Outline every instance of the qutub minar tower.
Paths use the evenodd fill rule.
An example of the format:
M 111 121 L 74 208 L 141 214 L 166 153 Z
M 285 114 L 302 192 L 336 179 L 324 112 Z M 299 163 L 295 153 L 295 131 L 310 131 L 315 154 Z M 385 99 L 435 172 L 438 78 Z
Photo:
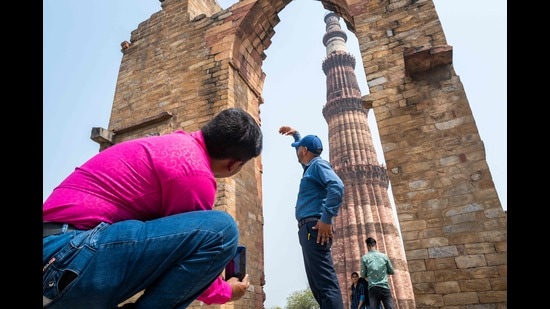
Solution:
M 378 163 L 377 156 L 367 119 L 369 110 L 363 104 L 360 89 L 354 72 L 355 58 L 346 51 L 347 34 L 341 29 L 338 16 L 333 13 L 327 13 L 324 19 L 327 31 L 323 37 L 323 43 L 326 48 L 326 57 L 322 65 L 327 87 L 326 102 L 322 112 L 327 123 L 330 154 L 330 161 L 335 171 L 341 178 L 345 185 L 345 194 L 343 204 L 334 224 L 336 236 L 333 246 L 333 257 L 344 300 L 345 309 L 350 307 L 349 293 L 351 285 L 351 273 L 355 271 L 360 272 L 360 259 L 367 251 L 365 240 L 370 236 L 377 240 L 378 250 L 387 254 L 390 258 L 395 269 L 395 274 L 390 277 L 390 284 L 396 308 L 416 308 L 413 290 L 402 241 L 388 193 L 389 180 L 386 168 Z

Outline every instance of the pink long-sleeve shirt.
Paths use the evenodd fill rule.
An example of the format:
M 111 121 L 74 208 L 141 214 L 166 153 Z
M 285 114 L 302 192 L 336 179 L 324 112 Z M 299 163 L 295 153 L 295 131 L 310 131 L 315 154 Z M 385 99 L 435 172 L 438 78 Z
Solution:
M 43 204 L 43 222 L 69 223 L 79 229 L 90 229 L 102 222 L 112 223 L 132 219 L 145 221 L 180 213 L 198 210 L 211 210 L 214 204 L 217 187 L 202 133 L 198 131 L 190 133 L 180 130 L 169 134 L 142 138 L 126 141 L 103 150 L 79 167 L 57 186 Z M 197 298 L 207 304 L 217 303 L 221 304 L 230 300 L 232 293 L 231 286 L 219 276 L 208 289 Z

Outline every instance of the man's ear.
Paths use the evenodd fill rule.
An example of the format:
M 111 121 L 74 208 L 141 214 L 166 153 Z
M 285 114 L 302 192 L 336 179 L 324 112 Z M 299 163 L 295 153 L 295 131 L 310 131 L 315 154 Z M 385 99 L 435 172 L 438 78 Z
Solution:
M 244 162 L 240 160 L 231 159 L 229 160 L 228 161 L 226 167 L 228 172 L 232 172 L 237 169 L 239 169 L 243 166 L 245 162 Z

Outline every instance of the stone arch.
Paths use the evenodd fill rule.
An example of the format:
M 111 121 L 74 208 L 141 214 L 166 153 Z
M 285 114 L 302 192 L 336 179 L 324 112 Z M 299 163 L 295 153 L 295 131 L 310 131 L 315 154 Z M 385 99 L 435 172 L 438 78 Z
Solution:
M 370 94 L 363 97 L 365 106 L 374 110 L 392 187 L 418 308 L 437 308 L 451 306 L 458 308 L 475 305 L 506 307 L 506 280 L 507 220 L 497 195 L 485 157 L 485 152 L 462 85 L 452 66 L 452 47 L 447 44 L 432 1 L 367 1 L 321 1 L 324 8 L 340 15 L 358 39 L 365 73 L 368 77 Z M 265 75 L 262 70 L 262 63 L 279 19 L 276 15 L 292 1 L 253 0 L 237 2 L 224 11 L 214 0 L 163 0 L 161 4 L 162 10 L 153 14 L 132 32 L 130 41 L 122 44 L 123 56 L 108 130 L 95 128 L 91 135 L 103 149 L 114 143 L 145 135 L 166 133 L 180 127 L 194 131 L 221 109 L 232 106 L 243 107 L 260 120 L 261 97 Z M 231 213 L 239 224 L 242 239 L 247 244 L 250 269 L 263 274 L 263 240 L 257 238 L 263 234 L 262 191 L 262 163 L 260 158 L 244 168 L 238 177 L 219 181 L 217 208 Z M 263 308 L 265 278 L 260 276 L 250 297 L 233 304 L 234 308 Z

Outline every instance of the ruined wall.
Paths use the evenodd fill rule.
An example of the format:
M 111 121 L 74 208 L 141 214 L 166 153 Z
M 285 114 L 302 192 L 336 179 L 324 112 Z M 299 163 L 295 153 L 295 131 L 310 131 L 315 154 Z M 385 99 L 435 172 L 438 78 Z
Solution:
M 366 106 L 374 110 L 391 183 L 415 296 L 417 308 L 507 308 L 507 249 L 506 216 L 500 204 L 485 157 L 485 152 L 461 82 L 452 65 L 452 47 L 448 46 L 432 1 L 401 1 L 336 0 L 321 2 L 325 8 L 338 13 L 357 36 L 370 92 L 363 100 Z M 130 41 L 121 43 L 123 55 L 108 129 L 93 130 L 92 138 L 100 143 L 100 149 L 122 141 L 151 134 L 163 134 L 179 128 L 190 131 L 196 130 L 221 110 L 230 107 L 242 107 L 260 120 L 261 96 L 265 76 L 261 68 L 275 26 L 279 21 L 277 15 L 291 0 L 250 0 L 237 2 L 227 10 L 221 10 L 215 2 L 196 0 L 163 0 L 159 10 L 132 32 Z M 223 308 L 263 308 L 264 262 L 263 249 L 262 168 L 261 158 L 257 158 L 234 177 L 220 181 L 216 207 L 232 214 L 238 223 L 242 242 L 248 247 L 247 258 L 252 287 L 243 299 L 218 307 Z
M 218 9 L 198 14 L 198 11 L 206 2 L 167 0 L 161 3 L 162 9 L 140 24 L 136 30 L 132 31 L 130 41 L 121 43 L 123 53 L 108 130 L 112 135 L 112 140 L 102 142 L 102 148 L 122 141 L 152 134 L 164 134 L 180 128 L 189 131 L 197 130 L 221 110 L 230 106 L 244 108 L 259 120 L 260 88 L 264 79 L 258 64 L 250 64 L 241 57 L 238 62 L 231 59 L 231 49 L 235 46 L 230 38 L 236 30 L 225 26 L 231 24 L 231 19 L 238 18 L 235 13 L 224 12 L 214 3 Z M 261 176 L 262 172 L 261 159 L 257 159 L 244 166 L 238 176 L 218 180 L 218 190 L 215 208 L 226 211 L 234 216 L 239 227 L 241 243 L 247 245 L 247 265 L 251 273 L 251 291 L 241 300 L 235 303 L 235 308 L 262 308 L 264 299 L 263 287 L 263 238 L 258 236 L 263 234 L 262 187 Z
M 393 1 L 368 5 L 363 12 L 354 14 L 355 25 L 370 92 L 363 100 L 373 107 L 388 170 L 415 295 L 417 308 L 506 308 L 507 302 L 507 219 L 499 200 L 485 157 L 485 150 L 477 129 L 463 86 L 452 65 L 452 47 L 448 46 L 432 1 Z

